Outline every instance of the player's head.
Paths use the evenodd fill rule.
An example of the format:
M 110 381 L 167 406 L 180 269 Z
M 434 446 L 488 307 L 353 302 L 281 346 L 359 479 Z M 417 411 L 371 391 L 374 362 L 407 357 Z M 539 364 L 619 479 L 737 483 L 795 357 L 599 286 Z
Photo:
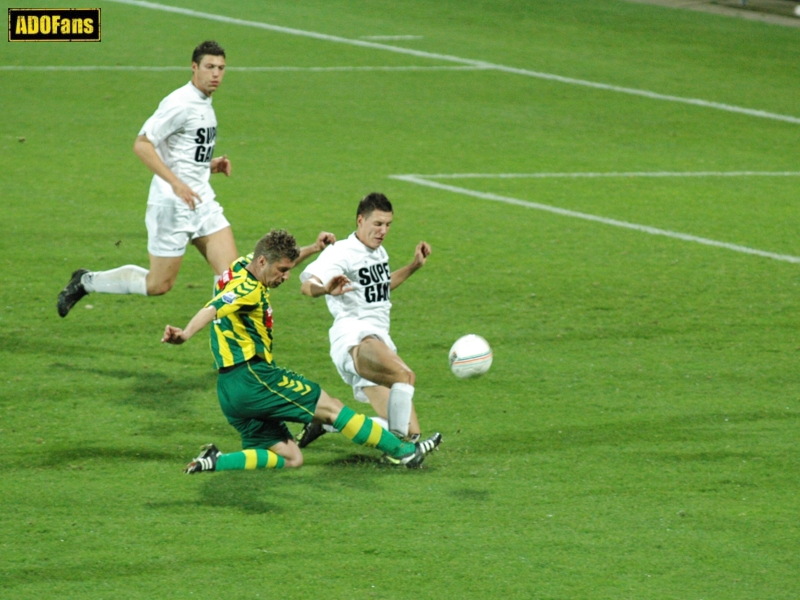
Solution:
M 224 75 L 225 63 L 225 51 L 216 41 L 204 41 L 194 49 L 192 57 L 192 72 L 193 70 L 192 83 L 201 91 L 209 97 L 217 89 L 221 82 Z
M 388 231 L 393 219 L 393 211 L 392 204 L 384 194 L 373 192 L 364 197 L 360 202 L 357 211 L 357 228 L 356 235 L 363 244 L 372 249 L 380 247 Z
M 287 231 L 274 229 L 258 241 L 253 252 L 253 258 L 248 268 L 261 283 L 270 288 L 275 288 L 288 279 L 290 270 L 299 256 L 299 251 L 294 237 Z
M 226 57 L 224 49 L 215 41 L 211 40 L 207 40 L 198 45 L 194 50 L 192 56 L 192 62 L 198 64 L 202 61 L 203 56 L 208 55 L 216 56 L 224 58 Z
M 357 220 L 359 216 L 368 217 L 373 211 L 378 210 L 385 212 L 392 213 L 393 211 L 392 204 L 384 194 L 376 192 L 372 192 L 364 197 L 359 203 L 357 211 Z

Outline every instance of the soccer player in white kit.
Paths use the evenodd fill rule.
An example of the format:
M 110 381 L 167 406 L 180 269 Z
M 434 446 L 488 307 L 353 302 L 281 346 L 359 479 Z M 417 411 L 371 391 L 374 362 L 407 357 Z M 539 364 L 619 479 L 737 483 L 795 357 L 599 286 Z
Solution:
M 357 230 L 346 239 L 327 247 L 300 275 L 302 293 L 313 298 L 324 295 L 335 322 L 329 331 L 331 358 L 344 381 L 352 387 L 357 400 L 370 403 L 381 418 L 388 420 L 388 429 L 399 436 L 419 439 L 420 428 L 413 406 L 415 375 L 398 354 L 390 335 L 390 292 L 405 281 L 408 277 L 424 265 L 431 251 L 430 245 L 423 241 L 416 246 L 412 262 L 394 272 L 390 271 L 388 253 L 382 245 L 393 219 L 393 207 L 384 194 L 371 193 L 361 200 L 357 212 Z M 325 432 L 319 425 L 309 424 L 298 436 L 299 447 L 304 447 Z
M 210 173 L 231 174 L 231 163 L 225 156 L 214 158 L 217 122 L 211 98 L 223 79 L 225 66 L 225 52 L 215 41 L 206 41 L 195 48 L 192 58 L 192 80 L 163 99 L 155 113 L 145 122 L 134 144 L 134 152 L 154 174 L 150 187 L 145 221 L 148 233 L 149 270 L 135 265 L 127 265 L 107 271 L 77 270 L 58 298 L 58 312 L 63 318 L 81 297 L 91 292 L 123 294 L 163 295 L 173 287 L 188 243 L 194 244 L 207 260 L 218 278 L 238 256 L 232 231 L 209 183 Z

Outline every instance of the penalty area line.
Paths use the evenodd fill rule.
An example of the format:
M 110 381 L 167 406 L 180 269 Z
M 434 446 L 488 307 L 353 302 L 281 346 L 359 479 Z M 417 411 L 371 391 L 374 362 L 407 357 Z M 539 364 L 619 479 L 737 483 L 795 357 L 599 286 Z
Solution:
M 492 201 L 499 202 L 552 213 L 563 216 L 585 220 L 612 226 L 633 230 L 652 235 L 662 236 L 724 249 L 790 263 L 800 264 L 800 257 L 773 253 L 748 247 L 677 232 L 594 215 L 491 193 L 481 192 L 428 180 L 421 175 L 390 175 L 389 178 L 454 193 Z

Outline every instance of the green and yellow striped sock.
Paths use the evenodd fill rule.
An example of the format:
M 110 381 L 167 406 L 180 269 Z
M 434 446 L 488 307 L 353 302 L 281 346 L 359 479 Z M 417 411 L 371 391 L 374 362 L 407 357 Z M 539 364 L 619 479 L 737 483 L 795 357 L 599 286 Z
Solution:
M 270 468 L 283 468 L 285 461 L 283 457 L 269 450 L 259 449 L 247 449 L 240 452 L 235 452 L 221 455 L 217 458 L 216 467 L 216 471 L 233 470 L 248 470 Z
M 333 426 L 346 437 L 355 443 L 363 446 L 374 447 L 381 451 L 386 453 L 396 458 L 415 452 L 414 444 L 401 441 L 398 437 L 384 429 L 371 419 L 362 414 L 358 414 L 348 407 L 343 407 Z

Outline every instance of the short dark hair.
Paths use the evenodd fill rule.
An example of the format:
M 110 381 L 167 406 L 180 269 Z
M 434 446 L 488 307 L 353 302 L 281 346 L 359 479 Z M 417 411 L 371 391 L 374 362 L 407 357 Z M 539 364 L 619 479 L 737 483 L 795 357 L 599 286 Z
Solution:
M 255 247 L 253 255 L 253 261 L 260 256 L 264 256 L 269 263 L 274 263 L 282 258 L 286 258 L 292 261 L 298 260 L 299 254 L 295 238 L 288 231 L 280 229 L 273 229 L 258 241 Z
M 194 49 L 191 62 L 199 64 L 203 56 L 206 55 L 221 56 L 225 59 L 225 50 L 215 41 L 209 40 L 201 43 Z
M 375 210 L 392 213 L 393 211 L 392 204 L 384 194 L 376 192 L 372 192 L 364 197 L 359 203 L 357 211 L 357 217 L 362 215 L 366 218 Z

